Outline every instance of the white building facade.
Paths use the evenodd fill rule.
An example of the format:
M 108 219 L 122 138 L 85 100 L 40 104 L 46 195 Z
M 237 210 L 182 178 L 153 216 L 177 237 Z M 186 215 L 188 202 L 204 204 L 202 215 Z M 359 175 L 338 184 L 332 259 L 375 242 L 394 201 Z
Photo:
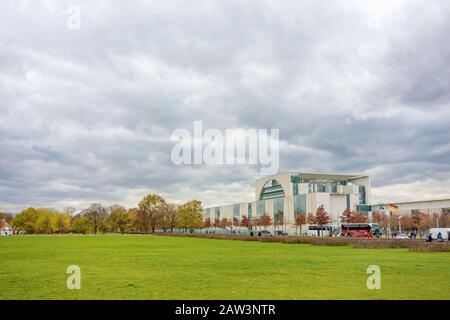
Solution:
M 271 176 L 264 177 L 257 180 L 255 186 L 255 201 L 205 208 L 205 218 L 213 222 L 225 218 L 231 221 L 240 221 L 244 215 L 251 219 L 267 214 L 271 217 L 273 224 L 271 230 L 282 230 L 292 234 L 296 231 L 295 219 L 300 214 L 316 213 L 318 207 L 322 205 L 330 217 L 330 224 L 339 224 L 339 218 L 347 207 L 351 210 L 367 214 L 370 218 L 372 207 L 371 208 L 370 176 L 360 174 L 336 174 L 316 173 L 286 172 Z

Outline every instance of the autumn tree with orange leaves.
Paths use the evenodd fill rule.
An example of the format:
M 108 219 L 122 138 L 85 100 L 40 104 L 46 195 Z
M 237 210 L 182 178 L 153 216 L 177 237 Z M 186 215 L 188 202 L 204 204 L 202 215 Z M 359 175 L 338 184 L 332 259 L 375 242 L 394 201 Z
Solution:
M 300 234 L 302 234 L 302 225 L 305 225 L 307 221 L 306 216 L 304 213 L 299 213 L 301 214 L 298 214 L 295 220 L 295 225 L 300 228 Z
M 272 220 L 270 216 L 268 214 L 264 213 L 260 218 L 259 220 L 259 224 L 264 227 L 266 228 L 272 224 Z
M 330 223 L 330 219 L 328 214 L 325 210 L 323 205 L 322 205 L 317 209 L 316 216 L 316 224 L 320 227 L 322 227 Z

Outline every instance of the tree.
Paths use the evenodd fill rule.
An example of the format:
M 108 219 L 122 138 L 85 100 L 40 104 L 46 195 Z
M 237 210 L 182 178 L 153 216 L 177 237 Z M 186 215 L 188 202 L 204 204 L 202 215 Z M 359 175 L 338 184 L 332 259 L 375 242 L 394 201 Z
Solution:
M 323 205 L 322 205 L 317 209 L 316 216 L 316 222 L 319 227 L 329 224 L 330 220 L 328 213 L 325 210 Z
M 12 223 L 13 227 L 19 232 L 22 231 L 28 234 L 32 234 L 36 232 L 36 223 L 39 215 L 38 214 L 37 210 L 31 207 L 27 209 L 16 215 Z
M 123 207 L 118 205 L 111 207 L 109 219 L 111 226 L 113 230 L 119 230 L 120 234 L 124 234 L 127 228 L 131 225 L 133 218 L 131 213 Z
M 212 219 L 208 218 L 206 220 L 205 218 L 204 224 L 204 228 L 206 229 L 211 228 L 212 225 L 211 220 Z
M 11 213 L 4 212 L 0 212 L 0 219 L 1 219 L 5 220 L 3 221 L 9 224 L 13 224 L 12 223 L 14 219 L 14 215 Z
M 165 203 L 163 209 L 161 221 L 161 227 L 163 228 L 164 232 L 170 228 L 170 232 L 173 232 L 173 229 L 176 227 L 178 214 L 178 209 L 176 205 L 172 203 Z
M 386 214 L 375 211 L 377 212 L 373 212 L 372 219 L 372 220 L 374 223 L 378 223 L 384 231 L 384 233 L 386 233 L 388 229 L 389 226 L 388 217 Z
M 345 209 L 341 217 L 341 223 L 366 223 L 367 221 L 367 216 L 363 214 L 359 213 L 357 213 L 347 208 L 348 209 Z
M 201 229 L 203 226 L 203 210 L 202 206 L 201 201 L 196 200 L 192 200 L 180 205 L 178 212 L 178 217 L 177 224 L 178 228 L 185 230 L 183 231 L 189 230 L 193 231 L 195 229 Z
M 307 223 L 310 224 L 316 224 L 316 218 L 312 213 L 308 213 L 307 217 L 306 218 Z
M 411 231 L 414 229 L 414 221 L 413 217 L 408 214 L 407 214 L 400 216 L 400 220 L 402 228 L 406 231 L 406 230 Z
M 359 213 L 358 213 L 354 215 L 353 220 L 352 222 L 355 223 L 367 223 L 368 217 L 366 215 Z
M 424 220 L 425 220 L 425 214 L 421 212 L 417 212 L 412 215 L 412 222 L 415 229 L 419 231 L 420 230 Z
M 247 216 L 243 215 L 240 224 L 241 227 L 246 227 L 244 228 L 250 229 L 251 225 L 251 221 L 250 220 Z
M 348 207 L 347 209 L 345 209 L 341 217 L 341 222 L 344 223 L 350 223 L 355 221 L 353 221 L 355 214 L 355 212 L 350 210 Z
M 66 233 L 70 231 L 71 225 L 71 218 L 70 214 L 57 212 L 52 217 L 50 221 L 52 231 L 58 233 Z
M 139 212 L 137 218 L 140 225 L 141 225 L 145 232 L 148 232 L 149 227 L 153 233 L 158 226 L 162 216 L 166 203 L 164 199 L 160 196 L 155 194 L 149 194 L 143 198 L 140 202 L 138 206 L 139 208 Z
M 270 216 L 266 213 L 265 213 L 260 217 L 259 222 L 259 224 L 264 227 L 266 228 L 272 224 L 272 220 Z
M 135 224 L 137 228 L 140 232 L 148 233 L 150 229 L 150 223 L 148 219 L 147 215 L 144 211 L 137 208 L 136 212 L 135 213 Z
M 388 226 L 387 229 L 390 237 L 391 235 L 392 237 L 392 229 L 395 233 L 395 231 L 398 231 L 399 222 L 399 218 L 401 218 L 397 215 L 393 214 L 387 219 Z
M 439 227 L 443 228 L 447 228 L 450 227 L 450 223 L 449 214 L 447 213 L 442 213 L 439 217 L 438 221 Z
M 420 226 L 419 225 L 420 230 L 425 231 L 433 227 L 435 224 L 433 220 L 433 217 L 429 214 L 424 214 L 423 216 L 423 220 L 421 221 Z
M 80 213 L 80 214 L 75 215 L 72 219 L 72 232 L 81 234 L 85 234 L 90 232 L 91 231 L 90 228 L 87 218 Z
M 37 209 L 38 217 L 36 223 L 35 231 L 38 233 L 44 234 L 48 234 L 52 233 L 52 226 L 51 222 L 53 218 L 56 213 L 52 210 L 48 209 Z
M 303 213 L 301 213 L 297 215 L 295 219 L 295 225 L 300 228 L 300 236 L 302 233 L 302 225 L 305 225 L 306 223 L 306 215 Z
M 3 229 L 6 224 L 6 220 L 2 217 L 0 217 L 0 230 Z
M 86 219 L 87 224 L 88 224 L 94 233 L 95 235 L 99 231 L 104 230 L 107 223 L 108 217 L 108 215 L 106 209 L 99 203 L 94 203 L 87 209 L 83 210 L 82 214 Z
M 385 215 L 377 211 L 375 211 L 374 213 L 373 211 L 372 218 L 373 222 L 376 223 L 381 224 L 384 219 L 385 219 Z
M 220 223 L 221 228 L 225 229 L 229 228 L 232 224 L 232 222 L 226 218 L 223 218 Z
M 128 213 L 131 220 L 129 226 L 129 230 L 132 231 L 140 230 L 140 229 L 137 223 L 136 216 L 137 216 L 138 208 L 134 207 L 136 208 L 132 208 L 128 209 Z

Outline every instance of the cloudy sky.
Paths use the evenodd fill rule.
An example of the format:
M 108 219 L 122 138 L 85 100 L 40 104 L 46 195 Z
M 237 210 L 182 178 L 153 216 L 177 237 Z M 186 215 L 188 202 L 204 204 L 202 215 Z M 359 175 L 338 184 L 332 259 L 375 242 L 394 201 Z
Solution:
M 450 1 L 359 1 L 148 1 L 70 1 L 2 0 L 0 14 L 0 210 L 18 211 L 28 206 L 63 208 L 67 206 L 82 208 L 93 202 L 134 206 L 146 193 L 158 193 L 176 203 L 197 197 L 207 206 L 253 200 L 254 182 L 261 171 L 254 165 L 221 166 L 217 165 L 175 166 L 170 156 L 174 143 L 169 137 L 176 128 L 193 129 L 193 121 L 201 119 L 205 128 L 280 128 L 280 171 L 295 169 L 316 172 L 360 172 L 372 175 L 374 202 L 450 197 L 450 40 Z

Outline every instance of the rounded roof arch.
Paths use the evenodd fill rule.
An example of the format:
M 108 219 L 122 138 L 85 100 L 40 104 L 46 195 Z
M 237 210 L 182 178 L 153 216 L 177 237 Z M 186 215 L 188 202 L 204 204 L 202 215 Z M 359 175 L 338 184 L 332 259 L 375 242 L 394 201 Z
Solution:
M 269 178 L 264 184 L 259 195 L 259 200 L 274 199 L 272 198 L 284 197 L 285 195 L 284 189 L 279 181 L 273 178 Z

